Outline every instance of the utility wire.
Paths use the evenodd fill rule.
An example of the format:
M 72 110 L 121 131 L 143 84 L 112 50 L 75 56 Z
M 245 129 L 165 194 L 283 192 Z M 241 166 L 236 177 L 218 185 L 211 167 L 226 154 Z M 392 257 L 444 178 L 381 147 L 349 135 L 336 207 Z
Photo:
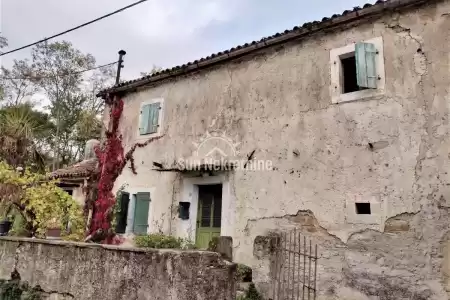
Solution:
M 38 76 L 40 75 L 33 76 L 29 76 L 13 78 L 7 77 L 0 77 L 0 80 L 30 80 L 34 79 L 38 80 L 42 79 L 60 77 L 64 77 L 78 74 L 98 69 L 109 66 L 114 65 L 118 63 L 118 61 L 99 66 L 98 66 L 92 68 L 79 71 L 71 73 L 61 74 L 52 75 L 48 76 Z
M 43 39 L 33 43 L 6 52 L 0 53 L 0 56 L 2 56 L 19 51 L 24 49 L 35 45 L 49 40 L 71 32 L 96 22 L 111 16 L 128 9 L 144 2 L 149 1 L 147 0 L 141 0 L 136 2 L 105 15 L 88 22 L 82 24 L 78 26 L 65 31 Z

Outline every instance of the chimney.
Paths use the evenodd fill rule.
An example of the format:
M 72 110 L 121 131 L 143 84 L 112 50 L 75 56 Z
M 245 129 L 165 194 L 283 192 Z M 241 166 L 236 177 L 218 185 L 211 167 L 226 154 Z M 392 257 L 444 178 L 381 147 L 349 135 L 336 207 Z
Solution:
M 100 146 L 100 142 L 98 140 L 92 139 L 86 142 L 84 157 L 84 160 L 88 160 L 96 158 L 95 151 L 94 152 L 95 147 Z

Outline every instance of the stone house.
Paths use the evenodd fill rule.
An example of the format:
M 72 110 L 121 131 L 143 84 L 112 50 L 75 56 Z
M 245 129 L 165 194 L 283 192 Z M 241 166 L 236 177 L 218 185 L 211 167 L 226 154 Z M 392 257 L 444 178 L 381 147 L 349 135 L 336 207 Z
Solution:
M 450 192 L 449 133 L 450 67 L 450 0 L 393 0 L 382 1 L 298 27 L 139 79 L 122 83 L 102 92 L 100 96 L 119 95 L 125 103 L 120 129 L 126 151 L 135 144 L 156 136 L 162 138 L 134 152 L 137 176 L 126 167 L 116 182 L 116 189 L 125 186 L 124 230 L 128 233 L 160 232 L 190 239 L 203 249 L 214 235 L 231 236 L 233 240 L 233 260 L 253 267 L 255 281 L 264 292 L 270 293 L 271 267 L 269 261 L 253 254 L 255 238 L 296 228 L 319 245 L 318 287 L 320 299 L 416 299 L 447 299 L 450 288 L 448 254 Z

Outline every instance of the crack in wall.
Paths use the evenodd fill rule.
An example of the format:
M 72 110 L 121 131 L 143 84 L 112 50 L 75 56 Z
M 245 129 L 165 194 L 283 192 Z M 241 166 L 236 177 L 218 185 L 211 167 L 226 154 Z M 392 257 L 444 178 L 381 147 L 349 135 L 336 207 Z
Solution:
M 430 106 L 425 97 L 424 77 L 428 72 L 428 59 L 423 49 L 425 45 L 423 41 L 417 36 L 413 34 L 411 29 L 401 25 L 399 21 L 400 14 L 394 15 L 390 24 L 385 24 L 386 28 L 391 29 L 398 34 L 405 33 L 407 37 L 418 45 L 418 49 L 414 55 L 414 71 L 419 77 L 418 85 L 424 102 L 422 106 L 423 108 L 425 121 L 423 127 L 424 132 L 421 136 L 418 153 L 416 159 L 416 164 L 414 168 L 414 177 L 415 179 L 412 185 L 412 188 L 419 188 L 418 182 L 420 181 L 423 161 L 427 158 L 425 153 L 429 150 L 427 146 L 428 138 L 431 134 L 430 129 L 432 122 L 429 106 Z

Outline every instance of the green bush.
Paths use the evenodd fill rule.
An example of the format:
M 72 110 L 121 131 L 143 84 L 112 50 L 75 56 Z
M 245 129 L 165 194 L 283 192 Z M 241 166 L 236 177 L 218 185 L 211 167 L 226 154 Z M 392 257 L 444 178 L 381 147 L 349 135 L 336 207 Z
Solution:
M 194 244 L 188 240 L 171 236 L 160 234 L 151 234 L 149 235 L 140 235 L 135 237 L 134 240 L 137 247 L 144 248 L 167 249 L 194 249 L 196 248 Z
M 15 211 L 14 214 L 13 220 L 12 227 L 9 233 L 10 237 L 11 236 L 27 237 L 30 235 L 26 228 L 26 221 L 23 217 L 19 212 Z
M 245 295 L 241 296 L 238 297 L 237 300 L 262 300 L 262 296 L 261 295 L 257 290 L 254 284 L 252 282 L 249 286 L 248 290 L 246 291 Z
M 243 282 L 251 282 L 252 280 L 252 269 L 249 267 L 243 264 L 238 264 L 237 267 L 237 273 L 238 281 Z
M 181 248 L 182 244 L 182 239 L 164 235 L 160 234 L 151 234 L 149 235 L 143 235 L 135 237 L 135 242 L 137 247 L 148 248 L 165 249 L 163 248 L 170 249 L 177 249 Z

